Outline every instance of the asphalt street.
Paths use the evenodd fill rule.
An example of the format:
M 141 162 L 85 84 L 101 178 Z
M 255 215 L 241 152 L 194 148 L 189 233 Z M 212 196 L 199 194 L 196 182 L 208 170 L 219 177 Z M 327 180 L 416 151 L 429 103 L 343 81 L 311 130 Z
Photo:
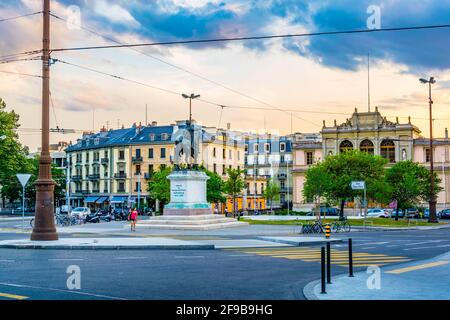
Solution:
M 260 248 L 201 250 L 52 250 L 0 249 L 0 299 L 184 299 L 245 299 L 304 299 L 302 290 L 305 285 L 320 278 L 320 265 L 316 256 L 318 247 L 306 248 L 302 247 L 276 248 Z M 356 270 L 365 270 L 369 264 L 394 265 L 402 262 L 427 259 L 450 251 L 450 228 L 434 230 L 352 232 L 344 236 L 353 238 Z M 347 243 L 332 245 L 337 257 L 332 267 L 333 275 L 344 274 L 348 270 L 343 257 L 347 251 Z M 68 290 L 67 281 L 68 277 L 67 268 L 74 265 L 79 266 L 81 273 L 81 289 Z M 0 239 L 24 238 L 17 226 L 1 223 Z M 291 228 L 275 228 L 273 233 L 290 232 Z M 243 237 L 238 230 L 236 235 L 228 234 L 228 238 Z M 68 233 L 60 236 L 69 237 L 78 235 Z M 8 222 L 17 225 L 21 222 Z

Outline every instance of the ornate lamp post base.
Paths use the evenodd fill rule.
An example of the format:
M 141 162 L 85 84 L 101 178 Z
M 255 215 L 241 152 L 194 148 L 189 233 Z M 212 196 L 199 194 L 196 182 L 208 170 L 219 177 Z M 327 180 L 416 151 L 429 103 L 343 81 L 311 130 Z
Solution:
M 54 210 L 53 198 L 54 186 L 55 184 L 53 180 L 38 180 L 35 182 L 36 190 L 36 205 L 35 222 L 33 230 L 31 236 L 31 240 L 43 241 L 47 241 L 58 240 L 58 235 L 56 231 L 55 225 Z

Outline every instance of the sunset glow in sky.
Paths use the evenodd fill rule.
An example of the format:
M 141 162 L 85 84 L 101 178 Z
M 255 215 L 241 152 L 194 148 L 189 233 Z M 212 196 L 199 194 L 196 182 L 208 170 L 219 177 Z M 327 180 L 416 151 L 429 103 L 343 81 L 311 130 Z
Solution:
M 283 134 L 291 133 L 291 114 L 273 109 L 293 109 L 293 132 L 319 132 L 325 119 L 330 126 L 336 118 L 338 123 L 344 122 L 356 108 L 367 111 L 367 53 L 371 56 L 371 104 L 392 121 L 399 115 L 401 122 L 407 122 L 407 115 L 428 136 L 428 88 L 418 82 L 419 77 L 435 76 L 437 82 L 433 89 L 436 136 L 442 136 L 450 121 L 450 29 L 440 29 L 266 40 L 242 42 L 163 46 L 132 49 L 123 48 L 53 53 L 51 57 L 178 93 L 199 93 L 204 101 L 194 101 L 192 116 L 203 125 L 224 127 L 231 122 L 231 129 L 254 130 L 276 130 Z M 75 21 L 74 10 L 79 8 L 81 26 L 122 43 L 133 43 L 328 31 L 366 29 L 367 9 L 372 3 L 381 7 L 381 28 L 450 24 L 450 0 L 381 0 L 376 2 L 363 0 L 331 0 L 327 1 L 281 0 L 242 1 L 190 0 L 59 0 L 52 2 L 52 13 L 66 20 Z M 188 117 L 188 101 L 175 94 L 123 81 L 57 62 L 52 68 L 51 89 L 54 108 L 51 112 L 51 127 L 81 130 L 99 130 L 103 125 L 111 128 L 145 121 L 145 105 L 148 104 L 148 121 L 169 124 Z M 20 115 L 22 128 L 40 128 L 41 79 L 0 72 L 0 97 Z M 0 56 L 37 49 L 42 46 L 42 14 L 0 23 Z M 55 18 L 51 18 L 52 48 L 104 45 L 115 43 Z M 0 19 L 42 10 L 42 0 L 1 0 L 0 5 Z M 23 61 L 0 65 L 0 70 L 41 75 L 41 61 Z M 19 131 L 22 143 L 35 150 L 40 143 L 40 133 Z M 52 133 L 51 142 L 75 140 L 80 133 L 65 135 Z M 239 109 L 221 108 L 206 101 L 221 105 L 246 107 Z M 247 107 L 267 108 L 269 110 L 254 110 Z

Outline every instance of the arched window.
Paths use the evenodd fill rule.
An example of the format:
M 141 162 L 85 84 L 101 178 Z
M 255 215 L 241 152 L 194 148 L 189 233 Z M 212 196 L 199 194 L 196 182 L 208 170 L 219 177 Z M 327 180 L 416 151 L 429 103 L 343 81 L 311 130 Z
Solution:
M 362 152 L 366 152 L 370 154 L 374 154 L 374 146 L 372 142 L 370 140 L 366 139 L 360 143 L 360 149 Z
M 383 140 L 381 144 L 381 156 L 389 161 L 389 163 L 395 163 L 395 143 L 391 140 L 385 139 L 387 140 Z
M 340 147 L 340 151 L 341 153 L 351 150 L 353 150 L 353 144 L 349 141 L 347 140 L 345 140 L 341 142 Z

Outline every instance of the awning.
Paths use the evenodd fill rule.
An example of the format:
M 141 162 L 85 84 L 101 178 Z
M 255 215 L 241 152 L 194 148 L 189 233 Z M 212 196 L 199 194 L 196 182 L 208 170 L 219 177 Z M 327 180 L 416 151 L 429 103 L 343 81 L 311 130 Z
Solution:
M 84 199 L 85 204 L 86 203 L 93 203 L 100 197 L 96 196 L 90 196 Z
M 110 202 L 111 204 L 116 203 L 122 203 L 126 201 L 127 201 L 128 196 L 113 196 L 112 200 Z
M 108 197 L 102 196 L 104 197 L 101 197 L 97 200 L 96 201 L 97 204 L 101 204 L 108 200 Z

